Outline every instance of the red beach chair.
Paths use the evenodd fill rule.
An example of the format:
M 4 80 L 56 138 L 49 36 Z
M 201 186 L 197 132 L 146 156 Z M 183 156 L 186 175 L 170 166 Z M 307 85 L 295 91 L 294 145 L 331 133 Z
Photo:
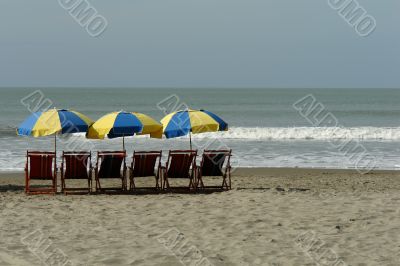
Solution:
M 169 178 L 180 178 L 189 179 L 189 184 L 187 188 L 191 189 L 195 189 L 195 176 L 196 162 L 197 150 L 170 150 L 168 156 L 167 162 L 165 167 L 162 167 L 163 179 L 163 184 L 162 189 L 170 189 Z M 174 188 L 179 188 L 178 186 Z
M 57 191 L 57 182 L 56 180 L 57 176 L 56 157 L 55 152 L 28 151 L 27 151 L 27 159 L 25 169 L 25 184 L 26 182 L 25 191 L 28 194 L 55 194 Z M 31 181 L 42 180 L 51 181 L 51 185 L 43 187 L 31 187 Z
M 62 190 L 66 195 L 68 191 L 77 192 L 85 190 L 89 193 L 91 192 L 92 184 L 92 176 L 91 153 L 89 152 L 63 152 L 62 156 L 61 173 L 61 186 Z M 84 187 L 76 188 L 66 188 L 66 179 L 72 179 L 87 180 L 87 187 L 83 188 Z
M 196 185 L 202 188 L 219 188 L 228 190 L 231 189 L 231 170 L 230 159 L 232 154 L 232 150 L 204 150 L 202 157 L 201 165 L 197 168 L 197 178 Z M 222 186 L 204 186 L 203 177 L 206 176 L 222 176 Z M 225 170 L 223 168 L 225 163 Z
M 126 156 L 126 151 L 102 151 L 97 153 L 97 158 L 95 170 L 96 187 L 96 191 L 117 190 L 122 190 L 120 191 L 126 190 L 126 164 L 125 160 Z M 102 179 L 121 179 L 121 183 L 122 183 L 120 188 L 102 188 L 100 181 Z M 122 168 L 122 174 L 121 171 L 121 166 Z
M 154 176 L 156 182 L 155 189 L 160 189 L 159 179 L 161 175 L 161 163 L 162 151 L 134 151 L 133 158 L 130 168 L 130 190 L 136 189 L 136 186 L 134 180 L 137 177 L 145 177 Z

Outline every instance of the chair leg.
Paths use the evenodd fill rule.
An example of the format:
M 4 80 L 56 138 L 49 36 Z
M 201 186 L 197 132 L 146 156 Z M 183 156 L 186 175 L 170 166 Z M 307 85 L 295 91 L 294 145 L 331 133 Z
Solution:
M 189 191 L 192 187 L 194 190 L 194 185 L 193 178 L 190 178 L 189 187 Z
M 228 186 L 226 180 L 226 175 L 223 175 L 222 185 L 221 188 L 224 189 L 228 190 Z
M 228 174 L 228 180 L 229 184 L 228 189 L 231 190 L 232 189 L 231 182 L 231 175 L 229 171 Z
M 161 176 L 160 172 L 160 168 L 157 172 L 156 176 L 155 174 L 156 188 L 155 186 L 156 190 L 159 190 L 160 188 L 160 184 L 158 183 L 163 181 L 160 181 L 160 176 Z
M 101 190 L 101 186 L 99 178 L 96 178 L 96 192 L 100 192 Z
M 135 177 L 131 176 L 130 181 L 130 190 L 134 190 L 136 188 L 134 180 L 134 178 Z
M 168 178 L 166 175 L 163 179 L 164 183 L 163 181 L 163 189 L 169 189 L 170 187 L 169 183 Z
M 30 190 L 30 179 L 28 178 L 26 178 L 26 182 L 25 193 L 29 194 Z
M 53 180 L 53 192 L 54 194 L 57 193 L 57 185 L 55 177 Z
M 162 169 L 160 170 L 161 178 L 161 189 L 164 190 L 169 188 L 169 183 L 166 169 Z
M 199 181 L 198 183 L 199 179 L 198 181 L 198 174 L 196 170 L 193 180 L 194 181 L 194 185 L 193 183 L 195 189 L 199 188 L 198 187 Z
M 201 189 L 204 189 L 204 184 L 202 178 L 202 173 L 200 168 L 198 168 L 196 175 L 196 188 L 198 188 L 200 186 Z
M 62 177 L 61 182 L 61 193 L 65 193 L 65 181 Z
M 131 191 L 135 188 L 134 179 L 133 173 L 134 172 L 130 171 L 129 178 L 129 190 Z
M 199 174 L 198 174 L 195 181 L 195 187 L 196 189 L 201 188 L 201 189 L 205 187 L 204 186 L 202 179 L 202 176 Z

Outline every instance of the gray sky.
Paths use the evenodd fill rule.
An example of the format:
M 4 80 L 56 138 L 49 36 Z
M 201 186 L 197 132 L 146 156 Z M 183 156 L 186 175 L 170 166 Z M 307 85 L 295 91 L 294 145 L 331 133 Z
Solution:
M 328 5 L 327 0 L 120 0 L 116 1 L 98 0 L 89 2 L 108 20 L 108 26 L 100 37 L 91 37 L 56 0 L 2 0 L 0 6 L 0 86 L 26 86 L 30 87 L 53 86 L 150 87 L 317 87 L 369 87 L 376 88 L 393 87 L 400 88 L 400 29 L 400 0 L 357 0 L 377 22 L 376 30 L 368 37 L 361 37 Z

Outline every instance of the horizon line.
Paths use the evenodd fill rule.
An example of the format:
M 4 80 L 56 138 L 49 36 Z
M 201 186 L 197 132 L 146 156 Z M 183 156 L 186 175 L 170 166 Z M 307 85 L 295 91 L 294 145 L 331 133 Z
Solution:
M 0 90 L 3 89 L 40 89 L 38 88 L 47 89 L 191 89 L 189 90 L 196 89 L 264 89 L 268 90 L 277 89 L 322 89 L 326 90 L 349 89 L 378 89 L 376 90 L 383 89 L 400 89 L 400 87 L 383 87 L 377 88 L 379 87 L 318 87 L 314 86 L 310 87 L 263 87 L 259 86 L 247 87 L 237 87 L 231 86 L 233 87 L 223 86 L 201 86 L 197 87 L 191 86 L 139 86 L 95 86 L 0 86 Z

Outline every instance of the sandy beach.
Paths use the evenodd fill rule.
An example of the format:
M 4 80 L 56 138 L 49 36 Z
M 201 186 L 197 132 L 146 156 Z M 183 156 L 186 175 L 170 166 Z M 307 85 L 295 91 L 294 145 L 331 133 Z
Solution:
M 2 1 L 0 12 L 0 244 L 0 266 L 126 266 L 400 266 L 400 55 L 399 48 L 400 0 L 373 1 L 341 0 L 313 1 L 248 1 L 244 0 L 192 1 L 100 1 L 80 0 L 38 1 Z
M 399 265 L 400 243 L 398 233 L 400 229 L 399 210 L 400 198 L 399 194 L 400 184 L 397 171 L 378 171 L 363 175 L 351 170 L 287 169 L 261 169 L 238 169 L 233 176 L 233 187 L 231 191 L 206 194 L 106 195 L 86 195 L 26 196 L 23 192 L 23 173 L 1 173 L 0 178 L 0 226 L 0 265 L 247 265 Z M 153 179 L 139 183 L 151 183 Z

